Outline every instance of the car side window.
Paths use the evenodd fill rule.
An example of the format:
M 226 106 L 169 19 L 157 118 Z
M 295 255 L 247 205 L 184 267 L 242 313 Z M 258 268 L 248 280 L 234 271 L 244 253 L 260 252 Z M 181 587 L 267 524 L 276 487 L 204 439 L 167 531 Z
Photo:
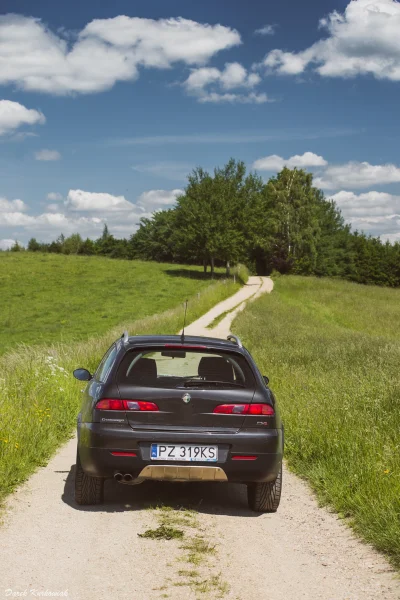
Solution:
M 96 372 L 96 379 L 101 382 L 105 381 L 110 370 L 115 360 L 117 354 L 117 350 L 114 344 L 106 354 L 103 358 Z

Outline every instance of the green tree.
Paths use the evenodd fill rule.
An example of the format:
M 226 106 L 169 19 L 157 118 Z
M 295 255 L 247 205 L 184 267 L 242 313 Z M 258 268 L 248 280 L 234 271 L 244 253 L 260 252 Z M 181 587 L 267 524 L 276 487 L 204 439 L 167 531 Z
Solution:
M 28 248 L 28 251 L 36 252 L 41 250 L 41 245 L 35 238 L 31 238 L 28 243 L 27 250 Z
M 129 243 L 130 250 L 129 250 L 131 258 L 140 258 L 145 260 L 166 261 L 171 261 L 179 257 L 179 253 L 174 241 L 174 233 L 176 225 L 175 220 L 176 214 L 174 209 L 159 211 L 154 213 L 151 218 L 141 218 L 138 230 L 131 236 Z
M 23 246 L 17 241 L 15 241 L 13 245 L 10 249 L 11 252 L 19 252 L 24 250 Z
M 62 252 L 65 254 L 79 254 L 83 243 L 81 236 L 77 233 L 65 238 L 63 245 Z
M 243 162 L 237 162 L 232 159 L 221 169 L 215 169 L 213 177 L 201 168 L 196 169 L 188 176 L 188 183 L 184 195 L 178 198 L 176 212 L 176 228 L 174 238 L 177 248 L 191 260 L 197 262 L 202 262 L 206 271 L 207 263 L 211 263 L 211 271 L 213 275 L 216 260 L 224 262 L 229 270 L 230 264 L 235 262 L 244 255 L 244 234 L 242 224 L 244 218 L 245 196 L 245 180 L 246 170 Z

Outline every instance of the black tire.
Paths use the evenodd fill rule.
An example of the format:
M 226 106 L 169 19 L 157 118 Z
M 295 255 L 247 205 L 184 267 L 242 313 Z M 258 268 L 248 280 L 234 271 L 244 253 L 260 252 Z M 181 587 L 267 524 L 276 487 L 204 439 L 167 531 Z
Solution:
M 280 503 L 282 484 L 282 465 L 276 479 L 272 482 L 254 483 L 248 484 L 247 488 L 248 494 L 248 504 L 250 509 L 257 512 L 276 512 Z
M 104 479 L 102 478 L 89 476 L 83 471 L 78 452 L 77 452 L 75 476 L 75 501 L 80 505 L 97 505 L 102 503 L 103 501 Z

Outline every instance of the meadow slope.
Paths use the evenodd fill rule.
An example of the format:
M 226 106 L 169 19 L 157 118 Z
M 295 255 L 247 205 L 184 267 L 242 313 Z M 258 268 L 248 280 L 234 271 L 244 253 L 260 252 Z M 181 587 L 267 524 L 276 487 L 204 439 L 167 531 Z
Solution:
M 400 337 L 400 291 L 359 285 L 335 280 L 288 276 L 275 279 L 274 293 L 254 302 L 235 320 L 233 329 L 250 349 L 262 371 L 270 377 L 271 386 L 278 396 L 285 424 L 286 456 L 292 469 L 309 480 L 321 501 L 334 507 L 337 512 L 347 518 L 356 531 L 382 551 L 388 554 L 396 566 L 400 566 Z
M 101 335 L 120 323 L 140 319 L 166 310 L 207 287 L 210 283 L 210 275 L 204 276 L 200 267 L 161 263 L 110 259 L 102 257 L 92 257 L 24 252 L 18 253 L 0 252 L 0 354 L 20 344 L 37 344 L 83 340 L 95 335 Z M 222 270 L 218 268 L 216 278 L 223 277 Z

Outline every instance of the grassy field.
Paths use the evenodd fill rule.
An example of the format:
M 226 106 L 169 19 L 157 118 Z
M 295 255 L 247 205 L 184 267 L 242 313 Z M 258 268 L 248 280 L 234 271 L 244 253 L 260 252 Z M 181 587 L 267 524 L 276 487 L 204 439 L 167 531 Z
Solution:
M 145 264 L 157 274 L 151 287 L 148 282 L 147 306 L 141 305 L 143 313 L 157 313 L 160 301 L 157 295 L 159 273 L 165 286 L 171 281 L 171 291 L 166 287 L 163 302 L 175 307 L 166 311 L 132 321 L 132 312 L 127 309 L 128 301 L 133 306 L 141 293 L 140 288 L 132 286 L 130 298 L 126 295 L 126 312 L 130 318 L 124 317 L 119 313 L 118 326 L 88 340 L 60 343 L 47 346 L 21 346 L 0 357 L 0 501 L 20 483 L 29 476 L 38 465 L 44 465 L 57 448 L 69 437 L 74 429 L 80 406 L 82 383 L 73 378 L 72 370 L 80 366 L 93 371 L 108 347 L 126 329 L 132 334 L 162 334 L 175 333 L 182 327 L 183 307 L 179 302 L 188 295 L 189 289 L 202 291 L 189 298 L 187 322 L 195 320 L 217 303 L 236 292 L 241 285 L 230 280 L 208 281 L 206 288 L 202 278 L 185 280 L 186 269 L 174 267 L 178 275 L 169 277 L 165 274 L 167 266 Z M 81 311 L 80 317 L 83 328 L 86 315 Z M 119 261 L 106 262 L 110 269 Z M 143 276 L 143 264 L 139 263 L 139 271 Z M 135 268 L 134 264 L 128 263 L 128 268 Z M 177 289 L 176 278 L 181 289 Z
M 210 284 L 209 274 L 204 278 L 201 267 L 184 267 L 177 265 L 148 262 L 116 260 L 99 257 L 70 256 L 50 254 L 0 252 L 0 354 L 20 344 L 39 344 L 84 339 L 104 333 L 114 326 L 127 320 L 131 321 L 164 311 L 205 288 Z M 222 270 L 217 270 L 217 277 L 222 277 Z
M 396 566 L 400 565 L 400 291 L 330 280 L 289 276 L 276 278 L 273 295 L 265 296 L 251 304 L 235 321 L 234 329 L 254 355 L 263 373 L 270 377 L 272 389 L 277 393 L 285 424 L 286 456 L 293 470 L 309 480 L 322 502 L 330 505 L 341 515 L 348 518 L 352 527 L 368 541 L 387 554 Z

